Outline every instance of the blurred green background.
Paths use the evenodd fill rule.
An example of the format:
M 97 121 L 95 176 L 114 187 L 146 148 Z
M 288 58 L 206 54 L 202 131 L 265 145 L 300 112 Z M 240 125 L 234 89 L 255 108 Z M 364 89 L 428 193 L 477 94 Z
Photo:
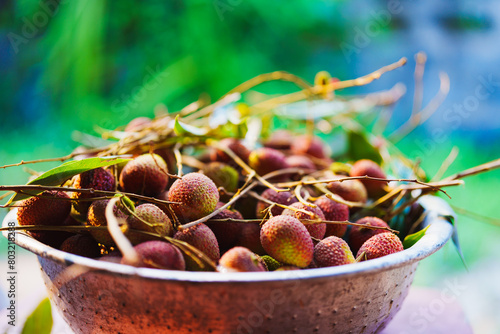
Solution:
M 349 89 L 346 93 L 366 93 L 389 88 L 402 81 L 409 91 L 396 107 L 385 134 L 389 134 L 409 117 L 412 109 L 414 54 L 421 50 L 427 52 L 428 60 L 424 80 L 424 106 L 439 88 L 438 72 L 445 71 L 450 76 L 451 92 L 439 110 L 425 124 L 398 143 L 401 150 L 413 158 L 419 157 L 425 170 L 433 176 L 454 145 L 460 148 L 460 153 L 448 174 L 500 157 L 500 98 L 499 39 L 500 5 L 494 1 L 477 2 L 444 0 L 432 2 L 400 1 L 265 1 L 261 0 L 169 1 L 106 1 L 0 0 L 0 164 L 65 155 L 79 144 L 72 139 L 74 131 L 95 134 L 95 125 L 109 129 L 121 126 L 137 116 L 154 116 L 154 106 L 162 102 L 171 110 L 176 110 L 195 100 L 203 91 L 216 99 L 236 85 L 258 74 L 283 69 L 312 81 L 316 72 L 326 70 L 342 80 L 363 75 L 406 56 L 410 64 L 365 87 Z M 500 231 L 497 219 L 484 222 L 461 215 L 457 221 L 462 248 L 471 271 L 468 275 L 451 245 L 421 263 L 415 284 L 440 288 L 451 277 L 461 277 L 475 287 L 477 277 L 488 275 L 500 279 L 500 272 L 486 269 L 500 265 L 498 258 Z M 495 171 L 468 179 L 464 187 L 449 190 L 454 205 L 488 217 L 497 218 L 500 173 Z M 465 306 L 468 318 L 481 333 L 488 333 L 500 325 L 489 309 L 500 309 L 500 290 L 492 287 L 495 293 L 471 289 L 457 297 L 464 306 L 473 300 L 474 307 Z M 0 169 L 0 184 L 23 184 L 28 176 L 22 167 Z M 46 170 L 56 163 L 26 166 L 38 170 Z M 274 88 L 274 92 L 290 91 L 291 86 L 284 84 L 282 90 Z

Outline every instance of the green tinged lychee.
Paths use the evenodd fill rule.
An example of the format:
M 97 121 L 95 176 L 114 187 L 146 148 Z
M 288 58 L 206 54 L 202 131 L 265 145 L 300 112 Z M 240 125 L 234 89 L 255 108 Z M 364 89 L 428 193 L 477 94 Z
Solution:
M 179 249 L 169 243 L 162 241 L 157 240 L 153 241 L 147 241 L 137 245 L 134 248 L 140 259 L 140 263 L 129 263 L 125 256 L 121 261 L 121 263 L 140 267 L 144 267 L 158 269 L 181 270 L 185 270 L 185 264 L 183 256 Z
M 61 244 L 60 249 L 65 252 L 71 253 L 73 254 L 90 258 L 98 258 L 101 254 L 101 249 L 97 242 L 96 242 L 94 238 L 88 235 L 84 235 L 78 234 L 68 238 Z
M 179 204 L 172 204 L 171 206 L 179 220 L 183 223 L 185 223 L 199 219 L 213 212 L 214 211 L 219 200 L 219 193 L 217 187 L 211 179 L 200 173 L 189 173 L 178 179 L 173 183 L 169 190 L 168 197 L 169 201 L 181 203 Z
M 310 234 L 303 224 L 295 217 L 282 215 L 271 218 L 262 226 L 260 236 L 261 242 L 263 247 L 267 253 L 278 261 L 287 264 L 303 268 L 307 267 L 313 259 L 313 254 L 314 246 Z
M 229 250 L 221 257 L 219 262 L 218 271 L 223 272 L 247 272 L 266 271 L 266 268 L 259 262 L 261 261 L 260 257 L 246 248 L 242 247 L 234 247 Z
M 400 239 L 394 234 L 390 232 L 383 232 L 373 236 L 364 243 L 361 247 L 357 253 L 357 258 L 361 257 L 361 260 L 368 260 L 377 258 L 381 257 L 398 252 L 405 250 Z
M 98 168 L 76 175 L 73 179 L 73 187 L 79 189 L 90 189 L 106 191 L 115 191 L 115 179 L 111 172 L 102 168 Z M 75 192 L 71 192 L 71 197 L 74 201 L 74 207 L 77 212 L 82 215 L 86 215 L 91 202 L 92 201 L 85 200 L 96 196 L 95 194 Z
M 123 191 L 153 197 L 159 195 L 164 190 L 168 183 L 169 179 L 167 166 L 163 158 L 156 154 L 151 154 L 143 154 L 128 162 L 120 173 L 120 186 Z
M 184 230 L 176 232 L 174 236 L 175 239 L 183 241 L 193 246 L 202 252 L 209 257 L 212 261 L 217 262 L 220 258 L 220 254 L 218 242 L 214 234 L 211 229 L 204 224 L 199 224 Z M 185 258 L 186 264 L 186 268 L 189 270 L 196 270 L 198 267 L 190 257 L 186 256 Z
M 255 170 L 258 174 L 262 176 L 267 174 L 271 172 L 287 168 L 288 166 L 285 155 L 281 152 L 277 150 L 270 148 L 265 147 L 252 151 L 249 157 L 249 164 L 251 168 Z
M 165 212 L 155 205 L 148 203 L 139 205 L 135 209 L 135 216 L 131 215 L 127 218 L 127 222 L 129 229 L 139 230 L 158 234 L 162 236 L 172 236 L 174 231 L 172 223 L 169 218 L 165 213 Z M 134 245 L 150 240 L 155 240 L 156 237 L 130 231 L 125 234 Z
M 89 208 L 87 218 L 85 225 L 92 226 L 98 226 L 107 227 L 107 220 L 105 215 L 105 211 L 109 201 L 108 199 L 93 201 Z M 107 229 L 99 230 L 90 230 L 91 235 L 95 238 L 97 242 L 107 246 L 111 246 L 114 245 L 114 241 Z M 115 205 L 113 212 L 116 217 L 125 219 L 127 215 L 117 208 L 119 207 Z
M 291 205 L 292 208 L 306 211 L 312 213 L 312 215 L 307 214 L 303 212 L 290 209 L 285 209 L 282 214 L 292 216 L 298 219 L 303 222 L 311 237 L 318 239 L 322 239 L 324 237 L 327 227 L 325 223 L 313 224 L 307 224 L 307 221 L 313 220 L 317 220 L 324 221 L 325 217 L 323 213 L 320 208 L 316 207 L 312 207 L 308 206 L 300 202 L 298 202 Z
M 363 160 L 356 161 L 352 167 L 350 172 L 350 176 L 366 176 L 383 179 L 386 179 L 386 175 L 378 164 L 371 160 L 365 159 L 361 159 Z M 368 179 L 362 179 L 360 180 L 365 187 L 370 198 L 376 198 L 381 196 L 384 192 L 384 188 L 387 184 L 387 182 Z
M 377 234 L 387 232 L 387 229 L 373 229 L 364 227 L 356 226 L 352 226 L 349 235 L 349 244 L 353 253 L 357 253 L 363 243 L 373 236 Z M 380 218 L 367 216 L 356 221 L 355 223 L 365 225 L 381 227 L 387 228 L 388 224 L 381 219 Z
M 67 219 L 70 213 L 71 207 L 71 203 L 67 194 L 61 191 L 54 191 L 45 191 L 38 196 L 34 196 L 20 202 L 17 214 L 18 223 L 22 226 L 30 225 L 45 226 L 64 226 L 68 223 Z M 35 231 L 27 232 L 38 240 L 53 247 L 58 248 L 63 241 L 71 235 L 71 233 L 60 231 Z
M 282 265 L 282 264 L 270 256 L 268 255 L 264 255 L 260 257 L 266 264 L 268 271 L 274 271 L 281 267 Z
M 270 201 L 276 203 L 284 205 L 291 205 L 297 202 L 297 200 L 293 194 L 287 191 L 280 192 L 276 192 L 276 191 L 268 187 L 260 196 Z M 271 205 L 263 201 L 258 201 L 256 209 L 256 214 L 257 218 L 263 218 L 265 214 L 264 210 Z M 284 208 L 280 207 L 281 206 L 274 205 L 271 211 L 272 216 L 276 216 L 282 214 Z
M 238 187 L 238 172 L 232 167 L 224 163 L 218 162 L 213 162 L 205 165 L 201 172 L 208 177 L 214 182 L 217 187 L 221 187 L 230 192 L 235 192 Z
M 349 218 L 349 208 L 346 204 L 339 203 L 330 199 L 325 196 L 322 196 L 314 202 L 322 211 L 324 215 L 326 220 L 331 221 L 347 221 Z M 325 236 L 332 236 L 342 237 L 345 233 L 347 229 L 347 224 L 327 224 Z
M 367 193 L 366 189 L 363 184 L 360 180 L 352 179 L 354 180 L 334 181 L 327 184 L 326 187 L 329 191 L 342 197 L 345 201 L 360 202 L 365 203 L 367 199 Z M 335 176 L 331 178 L 337 179 L 344 178 L 341 176 Z
M 314 261 L 318 267 L 326 267 L 335 266 L 353 263 L 356 261 L 347 243 L 342 239 L 333 235 L 322 240 L 315 246 L 314 251 Z

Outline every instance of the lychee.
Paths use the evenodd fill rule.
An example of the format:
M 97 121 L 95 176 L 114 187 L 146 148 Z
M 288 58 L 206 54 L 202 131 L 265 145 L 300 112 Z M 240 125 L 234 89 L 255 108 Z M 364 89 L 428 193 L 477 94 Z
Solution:
M 137 245 L 134 248 L 138 254 L 140 259 L 140 263 L 129 263 L 125 256 L 121 261 L 122 264 L 134 265 L 140 267 L 144 267 L 158 269 L 181 270 L 185 270 L 185 262 L 181 251 L 176 247 L 167 242 L 156 240 L 154 241 L 147 241 Z
M 211 229 L 204 224 L 199 224 L 184 230 L 175 233 L 174 238 L 188 243 L 196 248 L 202 252 L 209 257 L 212 261 L 217 262 L 220 258 L 220 253 L 217 239 Z M 196 266 L 193 261 L 189 256 L 185 258 L 188 270 L 193 270 Z
M 317 158 L 322 159 L 326 157 L 325 146 L 321 139 L 319 137 L 310 135 L 303 135 L 294 139 L 293 144 L 292 142 L 291 149 L 292 153 L 298 155 L 302 155 L 306 154 Z
M 303 224 L 296 217 L 280 215 L 270 219 L 262 226 L 260 236 L 261 242 L 263 247 L 267 253 L 278 261 L 287 264 L 303 268 L 307 267 L 313 259 L 313 254 L 314 246 L 310 234 Z
M 322 211 L 327 221 L 347 221 L 349 218 L 349 208 L 346 204 L 339 203 L 330 199 L 325 196 L 322 196 L 314 202 Z M 347 229 L 347 224 L 327 224 L 325 236 L 333 236 L 342 237 L 345 233 Z
M 268 187 L 261 195 L 261 197 L 276 203 L 284 205 L 291 205 L 298 201 L 293 194 L 287 191 L 280 192 L 276 192 L 276 191 Z M 265 214 L 264 210 L 271 205 L 263 201 L 258 201 L 256 209 L 256 216 L 259 218 L 263 218 Z M 285 209 L 279 206 L 274 205 L 270 212 L 274 216 L 280 215 L 283 211 Z
M 256 150 L 252 151 L 249 157 L 249 164 L 251 168 L 255 170 L 258 174 L 262 176 L 275 171 L 287 168 L 288 166 L 285 155 L 281 152 L 277 150 L 270 148 L 264 147 Z
M 225 138 L 219 142 L 219 146 L 230 149 L 234 153 L 242 160 L 247 164 L 250 152 L 241 142 L 241 141 L 235 138 Z M 212 161 L 216 161 L 233 164 L 234 160 L 224 152 L 218 149 L 214 149 L 216 150 L 212 151 L 211 158 Z
M 365 203 L 367 199 L 367 193 L 366 189 L 363 184 L 360 180 L 352 179 L 354 180 L 337 181 L 333 181 L 327 184 L 326 187 L 329 191 L 342 197 L 345 201 L 360 202 Z M 340 176 L 335 176 L 331 179 L 338 179 L 343 178 Z
M 333 235 L 322 240 L 315 246 L 314 251 L 314 258 L 315 262 L 318 267 L 326 267 L 335 266 L 353 263 L 356 261 L 347 243 L 342 239 Z
M 213 162 L 205 165 L 201 172 L 208 177 L 214 182 L 217 187 L 221 187 L 230 192 L 235 192 L 238 187 L 238 172 L 232 167 L 227 164 L 219 162 Z
M 176 180 L 169 189 L 168 197 L 169 201 L 181 203 L 179 204 L 172 204 L 171 206 L 180 222 L 186 223 L 203 217 L 213 212 L 214 211 L 219 200 L 219 193 L 217 188 L 213 181 L 208 177 L 200 173 L 188 173 L 181 178 Z
M 98 168 L 76 175 L 73 179 L 73 187 L 79 189 L 90 189 L 106 191 L 115 191 L 115 178 L 111 172 L 102 168 Z M 82 215 L 86 215 L 91 202 L 92 201 L 84 200 L 97 196 L 89 193 L 71 192 L 71 198 L 75 200 L 73 205 L 76 211 Z
M 62 251 L 85 257 L 92 258 L 98 258 L 101 254 L 101 249 L 97 242 L 96 242 L 94 238 L 88 235 L 77 234 L 68 238 L 61 244 L 60 248 Z
M 354 254 L 357 253 L 360 248 L 366 240 L 377 234 L 387 232 L 387 229 L 374 229 L 357 226 L 352 226 L 349 235 L 349 244 Z M 361 224 L 365 225 L 388 228 L 388 224 L 380 218 L 367 216 L 356 221 L 357 224 Z
M 105 211 L 109 201 L 108 199 L 93 201 L 89 208 L 87 218 L 85 225 L 92 226 L 107 226 L 107 220 L 105 215 Z M 109 234 L 108 230 L 90 230 L 91 235 L 96 239 L 96 241 L 104 245 L 109 246 L 114 245 L 114 241 L 110 234 Z M 119 218 L 127 218 L 127 215 L 117 208 L 119 207 L 115 205 L 114 210 L 114 214 Z
M 260 239 L 260 234 L 261 228 L 258 224 L 244 223 L 239 225 L 241 225 L 238 237 L 236 241 L 236 245 L 248 248 L 253 252 L 259 255 L 263 255 L 267 253 L 262 246 Z
M 281 267 L 282 265 L 282 264 L 270 256 L 268 255 L 264 255 L 260 257 L 266 264 L 268 271 L 274 271 Z
M 264 142 L 264 146 L 267 147 L 279 150 L 289 150 L 294 139 L 294 135 L 289 131 L 285 130 L 278 130 L 273 132 L 269 138 Z
M 173 234 L 173 225 L 169 218 L 165 213 L 165 212 L 155 205 L 149 203 L 145 203 L 136 207 L 135 212 L 136 217 L 131 214 L 127 219 L 127 223 L 129 228 L 158 234 L 171 237 Z M 150 240 L 155 240 L 156 237 L 139 233 L 135 233 L 131 232 L 127 232 L 127 236 L 133 245 L 135 245 Z M 143 221 L 147 222 L 148 224 L 144 223 Z
M 362 159 L 355 162 L 350 171 L 350 176 L 367 176 L 377 178 L 386 179 L 386 175 L 378 164 L 371 160 L 366 159 Z M 384 193 L 384 187 L 388 182 L 366 179 L 359 179 L 365 187 L 370 198 L 375 198 L 379 196 Z
M 156 154 L 148 154 L 150 153 L 138 156 L 133 160 L 128 162 L 120 173 L 120 186 L 123 191 L 153 197 L 159 195 L 164 190 L 168 183 L 169 179 L 167 166 L 163 158 Z
M 239 212 L 234 210 L 225 209 L 206 222 L 206 225 L 212 230 L 216 237 L 218 241 L 219 247 L 222 253 L 226 251 L 234 246 L 241 230 L 244 224 L 240 223 L 227 221 L 228 222 L 211 222 L 212 219 L 225 219 L 229 218 L 234 219 L 244 219 Z M 219 202 L 216 207 L 217 209 L 224 205 L 225 203 Z
M 314 215 L 310 215 L 300 211 L 296 211 L 292 209 L 285 209 L 282 214 L 292 216 L 296 218 L 300 221 L 307 220 L 314 220 L 318 219 L 322 221 L 326 220 L 324 215 L 320 208 L 316 207 L 311 207 L 299 202 L 298 202 L 291 205 L 292 208 L 304 210 L 313 214 Z M 319 224 L 305 224 L 305 226 L 311 236 L 317 239 L 321 239 L 324 237 L 327 227 L 325 223 L 321 223 Z
M 218 270 L 222 272 L 247 272 L 266 271 L 266 269 L 261 263 L 260 257 L 246 248 L 242 247 L 234 247 L 229 250 L 220 258 Z
M 53 190 L 54 191 L 45 191 L 38 196 L 34 196 L 20 202 L 17 214 L 18 223 L 22 226 L 30 225 L 45 226 L 64 226 L 68 224 L 67 218 L 70 214 L 71 204 L 69 197 L 65 192 Z M 31 236 L 45 244 L 58 248 L 65 239 L 72 235 L 71 233 L 62 231 L 38 231 L 34 230 L 28 232 Z
M 368 260 L 377 258 L 381 257 L 398 252 L 405 250 L 399 237 L 394 234 L 390 232 L 383 232 L 385 233 L 380 233 L 373 236 L 366 241 L 357 252 L 357 257 L 361 256 L 361 260 Z
M 290 168 L 301 168 L 310 172 L 316 170 L 316 167 L 312 160 L 306 156 L 300 155 L 293 155 L 286 157 L 286 162 Z

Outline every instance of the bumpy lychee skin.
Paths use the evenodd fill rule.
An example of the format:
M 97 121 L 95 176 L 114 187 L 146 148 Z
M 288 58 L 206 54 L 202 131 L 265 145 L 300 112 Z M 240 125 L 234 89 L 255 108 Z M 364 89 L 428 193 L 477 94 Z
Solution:
M 265 256 L 261 256 L 261 258 L 265 263 L 268 270 L 269 271 L 274 271 L 281 267 L 282 265 L 282 264 L 270 256 L 268 255 L 263 255 Z
M 326 220 L 331 221 L 347 221 L 349 218 L 349 208 L 346 204 L 339 203 L 330 199 L 325 196 L 322 196 L 314 202 L 322 211 L 324 215 Z M 345 233 L 347 229 L 347 224 L 327 224 L 325 236 L 333 236 L 342 237 Z
M 326 156 L 324 145 L 322 141 L 319 137 L 308 135 L 300 136 L 294 140 L 291 146 L 291 150 L 293 154 L 300 155 L 306 154 L 321 159 L 325 158 Z
M 226 138 L 219 142 L 220 146 L 230 149 L 234 153 L 242 160 L 247 164 L 250 152 L 241 142 L 241 141 L 235 138 Z M 211 158 L 212 161 L 217 161 L 232 164 L 234 160 L 224 152 L 221 150 L 215 149 L 217 150 L 212 151 Z
M 204 224 L 199 224 L 189 228 L 175 233 L 174 238 L 188 243 L 204 253 L 212 260 L 216 262 L 220 259 L 220 255 L 219 246 L 216 237 L 210 228 L 209 228 Z M 194 261 L 188 257 L 185 259 L 188 271 L 196 267 L 190 262 Z
M 92 258 L 98 258 L 101 254 L 101 249 L 98 244 L 93 237 L 87 235 L 83 235 L 79 234 L 70 237 L 63 242 L 60 247 L 62 251 L 85 257 Z
M 291 205 L 297 202 L 296 197 L 291 193 L 287 191 L 280 192 L 276 192 L 274 189 L 268 188 L 260 195 L 264 198 L 273 202 L 284 205 Z M 257 202 L 256 215 L 259 218 L 263 218 L 265 214 L 263 211 L 271 205 L 267 203 L 262 201 Z M 275 205 L 271 210 L 271 215 L 276 216 L 282 214 L 284 208 Z
M 336 266 L 353 263 L 356 261 L 347 243 L 342 239 L 335 236 L 331 236 L 322 240 L 315 246 L 314 253 L 314 261 L 318 267 L 325 267 Z
M 373 236 L 365 242 L 357 252 L 357 257 L 362 256 L 361 261 L 378 258 L 405 250 L 402 243 L 398 236 L 390 232 L 383 232 L 385 233 L 380 233 Z
M 98 168 L 76 175 L 73 179 L 73 187 L 79 189 L 90 189 L 108 191 L 115 191 L 115 179 L 111 172 L 102 168 Z M 86 215 L 91 202 L 89 201 L 78 201 L 96 196 L 92 194 L 86 193 L 73 192 L 71 194 L 71 198 L 76 200 L 74 203 L 74 207 L 76 211 L 83 215 Z
M 354 254 L 356 254 L 360 248 L 368 239 L 377 234 L 387 232 L 387 230 L 383 229 L 373 229 L 356 226 L 352 226 L 352 227 L 349 233 L 349 244 Z M 376 217 L 372 217 L 368 216 L 360 219 L 355 222 L 359 224 L 374 226 L 388 228 L 388 224 L 381 219 Z
M 139 156 L 127 163 L 120 174 L 120 187 L 124 190 L 122 191 L 153 197 L 159 195 L 164 190 L 168 183 L 169 179 L 167 174 L 168 170 L 167 166 L 163 158 L 156 154 L 151 154 L 147 153 Z
M 239 246 L 245 247 L 249 249 L 253 252 L 259 255 L 263 255 L 267 253 L 262 246 L 260 239 L 260 235 L 261 227 L 257 224 L 239 224 L 241 225 L 238 237 L 236 241 L 236 245 Z
M 107 220 L 105 215 L 105 211 L 108 204 L 109 200 L 105 199 L 92 202 L 88 211 L 87 220 L 84 225 L 93 226 L 107 226 Z M 96 241 L 104 245 L 109 246 L 115 245 L 113 239 L 107 230 L 91 230 L 90 232 L 92 236 L 96 239 Z M 116 217 L 121 218 L 127 218 L 127 215 L 118 209 L 119 208 L 115 205 L 114 209 L 114 213 Z
M 182 254 L 178 248 L 166 242 L 157 240 L 155 241 L 149 241 L 139 244 L 134 247 L 140 258 L 140 263 L 129 263 L 126 258 L 122 258 L 121 263 L 123 264 L 134 265 L 140 267 L 144 267 L 158 269 L 181 270 L 185 270 L 185 262 Z
M 148 203 L 147 203 L 136 206 L 135 213 L 140 219 L 132 215 L 127 218 L 127 223 L 129 228 L 159 234 L 163 236 L 173 236 L 173 226 L 171 221 L 164 211 L 155 205 Z M 133 245 L 135 245 L 150 240 L 155 240 L 155 237 L 142 234 L 129 232 L 127 236 Z M 141 219 L 150 224 L 151 226 L 146 224 L 140 220 Z
M 206 222 L 206 225 L 212 230 L 216 237 L 218 242 L 220 251 L 224 252 L 235 246 L 237 239 L 244 224 L 235 222 L 211 222 L 212 219 L 225 219 L 229 218 L 234 219 L 243 219 L 242 215 L 238 211 L 234 210 L 225 209 Z M 220 202 L 217 205 L 216 209 L 218 209 L 224 205 L 224 203 Z
M 281 152 L 277 150 L 270 148 L 264 147 L 256 150 L 252 151 L 249 157 L 249 163 L 250 167 L 254 169 L 259 175 L 265 175 L 271 172 L 283 169 L 288 168 L 288 164 L 286 162 L 286 156 Z
M 188 173 L 181 178 L 176 180 L 169 189 L 168 197 L 169 201 L 182 203 L 180 204 L 172 204 L 171 206 L 179 220 L 184 223 L 201 218 L 213 212 L 214 211 L 219 200 L 219 192 L 214 182 L 208 177 L 200 173 Z
M 51 226 L 65 226 L 67 217 L 68 217 L 71 209 L 71 203 L 67 194 L 61 191 L 45 191 L 39 196 L 35 196 L 22 201 L 19 205 L 17 215 L 18 223 L 22 226 L 28 225 Z M 64 240 L 71 235 L 67 232 L 59 231 L 29 231 L 29 234 L 38 240 L 53 247 L 59 247 Z
M 352 180 L 346 180 L 341 182 L 337 181 L 334 181 L 327 184 L 326 187 L 329 191 L 342 197 L 345 201 L 360 202 L 365 203 L 367 200 L 367 193 L 366 189 L 361 181 L 356 179 Z M 335 176 L 332 178 L 338 179 L 342 178 L 342 176 Z
M 289 167 L 293 168 L 293 167 L 297 168 L 301 168 L 305 170 L 312 171 L 316 170 L 316 167 L 312 160 L 307 157 L 308 156 L 296 155 L 292 155 L 287 157 L 286 158 L 286 163 L 287 163 Z
M 299 211 L 295 211 L 291 209 L 285 209 L 282 214 L 292 216 L 298 219 L 302 222 L 304 220 L 310 220 L 319 219 L 323 221 L 326 220 L 324 215 L 320 208 L 316 207 L 316 208 L 311 207 L 299 202 L 298 202 L 291 205 L 291 207 L 298 209 L 304 210 L 311 213 L 315 216 L 311 216 L 305 213 Z M 324 223 L 320 224 L 305 224 L 305 226 L 311 236 L 317 239 L 322 239 L 325 235 L 327 225 Z
M 260 262 L 261 260 L 258 255 L 243 247 L 234 247 L 229 250 L 220 258 L 218 270 L 221 272 L 253 272 L 266 271 L 266 269 Z
M 350 176 L 368 176 L 372 177 L 385 179 L 386 175 L 378 164 L 371 160 L 366 159 L 362 159 L 354 163 L 352 167 L 350 172 Z M 360 180 L 366 188 L 368 195 L 368 197 L 373 198 L 379 197 L 380 195 L 384 193 L 384 188 L 387 183 L 386 182 L 366 179 L 362 179 Z
M 214 182 L 217 187 L 221 187 L 230 192 L 235 192 L 238 187 L 238 172 L 232 167 L 227 164 L 219 162 L 213 162 L 205 165 L 201 172 L 208 177 Z
M 268 254 L 280 262 L 302 268 L 308 267 L 313 258 L 314 246 L 310 234 L 302 223 L 295 217 L 282 215 L 271 218 L 262 226 L 260 236 L 262 245 Z

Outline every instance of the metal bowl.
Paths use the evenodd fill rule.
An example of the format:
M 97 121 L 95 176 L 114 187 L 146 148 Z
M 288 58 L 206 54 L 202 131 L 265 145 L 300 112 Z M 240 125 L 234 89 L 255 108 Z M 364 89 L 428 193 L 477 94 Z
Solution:
M 17 234 L 16 244 L 38 255 L 43 277 L 51 299 L 71 328 L 77 333 L 219 333 L 227 334 L 276 333 L 379 333 L 395 315 L 407 295 L 419 261 L 440 249 L 449 240 L 454 228 L 435 211 L 430 210 L 425 221 L 431 225 L 422 239 L 409 249 L 381 258 L 344 266 L 292 271 L 253 273 L 213 273 L 187 272 L 141 268 L 90 259 L 66 253 L 47 246 L 24 234 Z M 4 227 L 16 220 L 15 211 L 10 211 L 3 223 Z M 433 198 L 442 206 L 447 206 L 446 202 Z

